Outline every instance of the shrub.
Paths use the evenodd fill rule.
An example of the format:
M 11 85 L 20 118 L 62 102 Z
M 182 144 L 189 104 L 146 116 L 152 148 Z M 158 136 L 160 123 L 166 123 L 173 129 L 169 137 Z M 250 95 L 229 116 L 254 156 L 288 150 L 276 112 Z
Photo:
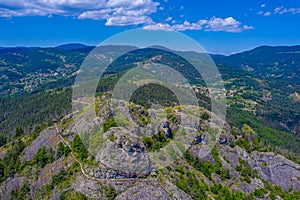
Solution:
M 102 125 L 103 127 L 103 131 L 106 132 L 112 127 L 117 127 L 118 125 L 115 121 L 113 117 L 109 117 L 108 119 L 104 121 Z
M 208 113 L 204 112 L 201 116 L 202 121 L 203 120 L 207 120 L 211 118 L 210 117 Z

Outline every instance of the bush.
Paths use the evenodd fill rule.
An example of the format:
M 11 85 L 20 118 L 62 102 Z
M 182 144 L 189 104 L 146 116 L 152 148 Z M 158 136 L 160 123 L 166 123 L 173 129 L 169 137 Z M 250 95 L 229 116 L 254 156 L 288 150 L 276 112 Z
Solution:
M 109 117 L 108 119 L 104 121 L 102 125 L 103 127 L 103 131 L 106 132 L 112 127 L 117 127 L 118 125 L 115 121 L 113 117 Z
M 207 120 L 210 119 L 209 113 L 208 115 L 205 111 L 201 116 L 202 121 L 203 120 Z
M 112 200 L 116 198 L 117 194 L 115 188 L 109 185 L 110 186 L 103 186 L 103 192 L 106 197 L 108 200 Z
M 256 189 L 254 192 L 254 194 L 256 197 L 260 197 L 260 198 L 264 197 L 264 196 L 268 191 L 264 188 L 258 188 L 260 189 Z

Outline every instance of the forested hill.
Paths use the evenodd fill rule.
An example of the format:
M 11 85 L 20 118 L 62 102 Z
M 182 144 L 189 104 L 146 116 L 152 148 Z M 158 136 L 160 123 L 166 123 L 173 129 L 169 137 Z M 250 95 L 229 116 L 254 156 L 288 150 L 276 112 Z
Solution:
M 72 44 L 66 44 L 51 48 L 25 47 L 16 47 L 12 48 L 0 47 L 0 96 L 18 95 L 35 91 L 46 84 L 70 78 L 75 71 L 79 68 L 85 57 L 95 47 L 76 43 Z M 246 70 L 259 77 L 268 80 L 285 81 L 299 87 L 300 83 L 300 46 L 284 46 L 280 47 L 262 46 L 249 51 L 239 53 L 228 56 L 212 55 L 211 56 L 221 69 L 225 65 L 235 70 L 239 69 Z M 103 46 L 99 52 L 103 52 L 118 51 L 121 46 Z M 124 46 L 120 48 L 131 50 L 135 50 L 136 47 Z M 190 55 L 194 55 L 191 51 Z
M 215 57 L 217 62 L 226 64 L 230 66 L 239 68 L 247 70 L 267 79 L 284 80 L 300 85 L 300 45 L 295 46 L 274 46 L 276 47 L 268 46 L 261 46 L 249 51 L 242 52 L 225 57 Z
M 84 58 L 94 48 L 78 44 L 72 44 L 51 48 L 0 48 L 0 199 L 87 199 L 87 197 L 98 199 L 201 199 L 298 199 L 300 188 L 300 115 L 299 84 L 293 77 L 299 77 L 297 65 L 300 55 L 291 47 L 262 47 L 246 52 L 229 56 L 212 55 L 222 75 L 226 89 L 227 107 L 227 115 L 224 127 L 211 127 L 210 122 L 213 115 L 210 109 L 210 95 L 205 84 L 186 61 L 163 49 L 156 50 L 152 48 L 138 50 L 131 46 L 105 46 L 98 51 L 103 58 L 110 59 L 112 54 L 125 48 L 132 51 L 113 62 L 99 82 L 95 102 L 83 101 L 89 107 L 72 113 L 71 109 L 73 81 Z M 193 120 L 195 113 L 186 111 L 177 102 L 173 93 L 157 84 L 148 84 L 135 91 L 128 102 L 124 102 L 122 107 L 128 106 L 129 114 L 138 127 L 134 126 L 125 116 L 116 114 L 112 111 L 116 105 L 110 98 L 113 88 L 120 78 L 138 62 L 143 63 L 149 60 L 173 67 L 189 80 L 199 102 L 197 109 L 200 113 L 195 137 L 190 140 L 189 148 L 183 151 L 180 158 L 159 170 L 143 174 L 137 174 L 113 168 L 102 163 L 103 159 L 91 154 L 87 149 L 105 141 L 113 158 L 123 153 L 125 159 L 143 152 L 156 152 L 175 144 L 172 140 L 181 134 L 187 135 L 179 131 L 181 113 Z M 91 128 L 91 138 L 79 137 L 73 123 L 73 117 L 91 116 L 89 112 L 95 110 L 96 116 L 91 121 L 100 123 L 100 129 Z M 199 157 L 203 147 L 207 149 L 212 133 L 221 133 L 215 145 L 204 158 Z M 194 52 L 185 52 L 192 60 L 198 54 Z M 128 131 L 122 132 L 116 121 L 116 118 Z M 139 159 L 133 159 L 121 163 L 135 163 Z M 150 131 L 148 124 L 155 121 L 154 126 Z M 149 135 L 140 134 L 151 131 Z M 128 84 L 140 84 L 134 81 Z M 282 73 L 281 79 L 277 73 Z M 290 78 L 292 71 L 295 75 Z

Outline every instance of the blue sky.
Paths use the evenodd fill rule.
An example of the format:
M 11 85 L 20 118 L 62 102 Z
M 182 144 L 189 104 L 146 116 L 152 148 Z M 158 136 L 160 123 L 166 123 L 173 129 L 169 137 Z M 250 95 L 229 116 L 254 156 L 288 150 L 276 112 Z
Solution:
M 74 42 L 96 45 L 111 36 L 120 32 L 134 28 L 142 28 L 146 30 L 155 30 L 178 31 L 183 32 L 197 41 L 209 52 L 228 54 L 253 48 L 260 45 L 295 45 L 300 44 L 300 0 L 242 0 L 238 1 L 224 0 L 211 0 L 207 1 L 193 0 L 100 0 L 0 0 L 0 46 L 54 46 L 65 43 Z

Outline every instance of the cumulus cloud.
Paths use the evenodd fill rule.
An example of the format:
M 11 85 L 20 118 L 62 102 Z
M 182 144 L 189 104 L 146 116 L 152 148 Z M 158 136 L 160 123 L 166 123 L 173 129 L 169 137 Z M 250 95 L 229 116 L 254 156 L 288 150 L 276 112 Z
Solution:
M 261 8 L 262 8 L 266 7 L 266 4 L 261 4 Z
M 196 30 L 215 31 L 236 32 L 240 32 L 244 30 L 253 29 L 253 26 L 242 26 L 241 23 L 236 20 L 232 17 L 225 18 L 225 19 L 213 17 L 208 20 L 205 19 L 192 23 L 186 20 L 182 23 L 179 23 L 171 17 L 166 18 L 164 22 L 156 23 L 152 20 L 151 15 L 159 10 L 165 9 L 155 0 L 0 0 L 0 17 L 11 17 L 16 16 L 20 17 L 25 16 L 48 16 L 57 15 L 78 17 L 76 18 L 81 19 L 106 20 L 105 25 L 108 26 L 119 26 L 142 25 L 145 30 L 158 30 L 177 31 Z M 185 14 L 182 14 L 178 17 L 185 18 Z M 181 5 L 180 10 L 185 9 Z M 291 10 L 289 11 L 296 12 L 296 10 Z M 282 10 L 277 10 L 283 12 Z
M 271 14 L 271 12 L 268 12 L 264 13 L 264 16 L 270 16 Z
M 0 0 L 0 17 L 25 16 L 45 16 L 54 14 L 68 16 L 75 16 L 81 19 L 106 20 L 106 25 L 113 26 L 120 26 L 145 24 L 154 23 L 150 17 L 151 14 L 156 12 L 159 5 L 159 3 L 151 0 L 96 0 L 98 1 L 90 0 L 9 0 L 11 1 L 4 0 Z
M 171 25 L 166 23 L 161 23 L 151 24 L 144 27 L 144 30 L 156 30 L 173 31 L 177 31 L 196 30 L 214 31 L 235 32 L 242 32 L 243 30 L 247 30 L 254 29 L 254 27 L 246 25 L 242 26 L 241 23 L 234 19 L 235 18 L 229 17 L 224 19 L 220 18 L 212 17 L 211 19 L 207 20 L 199 20 L 195 23 L 191 23 L 187 21 L 181 24 L 175 24 Z
M 176 30 L 170 25 L 165 23 L 157 23 L 155 24 L 151 24 L 144 27 L 142 28 L 145 30 L 159 30 L 168 31 L 172 31 Z
M 206 31 L 215 31 L 234 32 L 241 32 L 244 30 L 254 29 L 253 28 L 252 26 L 241 26 L 241 23 L 233 18 L 234 17 L 229 17 L 224 19 L 215 17 L 212 17 L 208 22 L 206 26 Z
M 178 31 L 195 30 L 201 30 L 203 25 L 207 23 L 207 20 L 200 20 L 195 23 L 191 23 L 187 21 L 181 24 L 175 24 L 171 25 L 166 23 L 160 23 L 152 24 L 148 25 L 143 28 L 145 30 L 156 30 L 173 31 Z
M 110 9 L 101 9 L 103 10 L 88 11 L 81 13 L 78 17 L 78 19 L 89 19 L 100 20 L 109 18 L 111 11 Z

